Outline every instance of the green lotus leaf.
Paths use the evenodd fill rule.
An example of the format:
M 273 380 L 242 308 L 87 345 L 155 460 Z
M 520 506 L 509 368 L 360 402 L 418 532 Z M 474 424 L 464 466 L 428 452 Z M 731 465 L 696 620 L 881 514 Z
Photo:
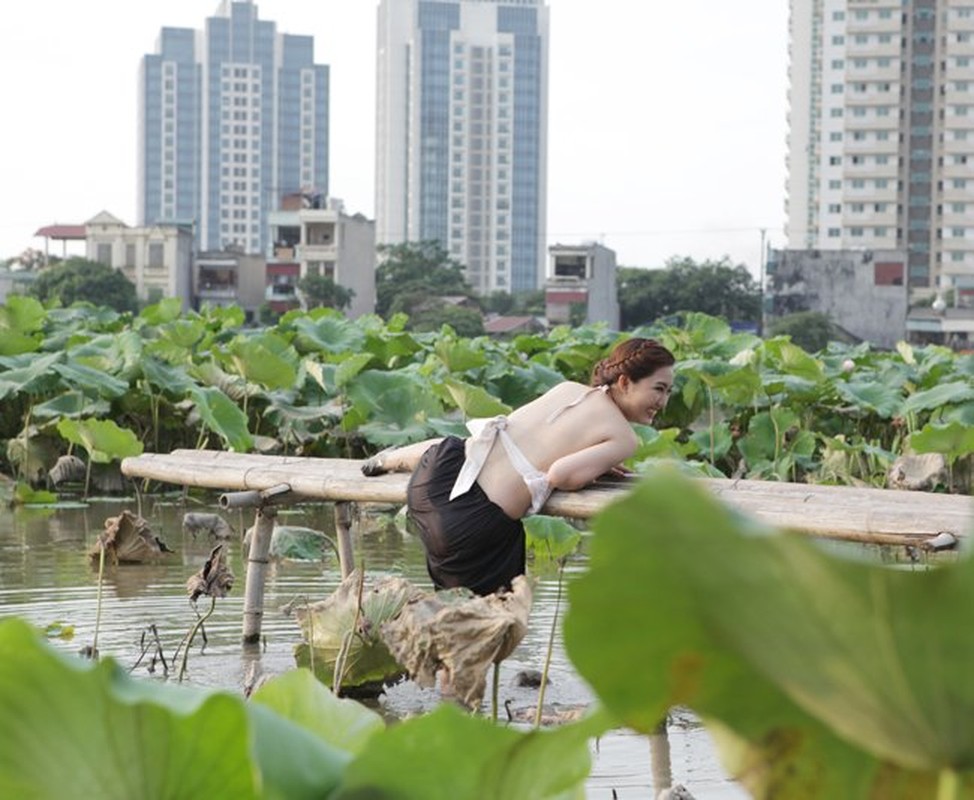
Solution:
M 884 419 L 892 417 L 898 410 L 902 402 L 902 396 L 898 390 L 884 383 L 873 381 L 858 380 L 846 382 L 839 380 L 834 383 L 835 389 L 844 400 L 864 410 L 874 412 Z
M 813 383 L 819 382 L 824 376 L 821 363 L 813 356 L 807 353 L 800 347 L 781 337 L 776 337 L 765 342 L 762 349 L 766 358 L 777 369 L 786 374 L 799 377 Z
M 509 800 L 513 798 L 527 798 L 568 800 L 584 798 L 584 781 L 590 769 L 589 739 L 607 730 L 610 725 L 608 717 L 597 713 L 580 721 L 551 730 L 535 730 L 526 733 L 494 724 L 486 719 L 469 715 L 447 703 L 429 714 L 407 720 L 388 729 L 383 735 L 371 738 L 363 751 L 348 767 L 342 787 L 334 800 L 374 797 L 396 798 L 400 800 L 454 800 L 458 798 L 477 798 L 481 800 Z
M 182 366 L 173 366 L 145 353 L 140 363 L 143 374 L 150 384 L 158 390 L 174 396 L 182 397 L 197 385 Z
M 114 421 L 91 419 L 79 420 L 63 418 L 57 423 L 57 431 L 71 443 L 82 446 L 93 463 L 110 463 L 111 461 L 141 454 L 144 448 L 140 440 L 132 431 L 118 426 Z
M 247 452 L 251 449 L 253 440 L 248 430 L 246 417 L 242 410 L 225 394 L 215 387 L 192 387 L 190 393 L 201 419 L 209 429 L 220 436 L 236 452 Z
M 806 537 L 776 532 L 720 503 L 707 489 L 671 471 L 660 471 L 597 516 L 590 545 L 590 573 L 571 583 L 564 641 L 570 658 L 612 713 L 633 727 L 648 733 L 670 706 L 684 704 L 748 742 L 738 765 L 778 775 L 757 797 L 933 797 L 935 793 L 906 794 L 903 786 L 923 784 L 927 789 L 958 774 L 966 792 L 974 789 L 974 688 L 968 667 L 974 656 L 974 633 L 965 620 L 974 598 L 974 561 L 969 559 L 924 572 L 899 570 L 829 553 Z M 641 664 L 642 681 L 632 680 L 632 664 Z
M 904 400 L 900 414 L 937 409 L 946 405 L 963 403 L 974 399 L 974 387 L 966 381 L 954 381 L 938 385 L 930 389 L 914 393 Z
M 160 338 L 179 350 L 188 353 L 202 340 L 206 332 L 205 324 L 202 320 L 193 318 L 177 318 L 159 327 L 159 334 Z
M 694 432 L 689 439 L 697 448 L 697 452 L 712 462 L 722 458 L 727 455 L 734 443 L 730 427 L 727 422 L 721 422 L 714 425 Z
M 334 313 L 314 313 L 292 319 L 292 324 L 296 333 L 294 344 L 302 353 L 321 351 L 333 353 L 361 352 L 365 341 L 365 335 L 341 315 Z M 317 310 L 322 312 L 331 311 L 325 309 Z
M 776 461 L 784 453 L 787 447 L 785 437 L 789 431 L 799 426 L 799 418 L 791 409 L 776 407 L 769 411 L 756 414 L 749 421 L 747 433 L 738 440 L 737 444 L 742 454 L 750 465 L 762 460 Z
M 251 702 L 263 705 L 289 720 L 307 729 L 324 741 L 341 750 L 354 754 L 360 752 L 371 737 L 385 729 L 385 723 L 379 715 L 356 701 L 338 698 L 306 669 L 299 669 L 286 672 L 261 685 L 251 697 Z
M 370 353 L 352 353 L 341 361 L 335 369 L 334 382 L 336 386 L 340 388 L 344 387 L 374 360 L 374 356 Z
M 94 665 L 52 649 L 37 632 L 18 619 L 0 622 L 0 741 L 0 797 L 60 800 L 67 797 L 130 800 L 163 798 L 193 800 L 200 797 L 266 798 L 301 800 L 325 797 L 337 786 L 350 756 L 311 731 L 258 703 L 249 704 L 236 694 L 134 679 L 110 658 Z
M 110 413 L 110 405 L 106 400 L 98 399 L 93 399 L 79 390 L 72 390 L 63 393 L 49 400 L 34 406 L 32 414 L 36 419 L 48 419 L 66 417 L 76 418 L 82 416 L 101 418 Z
M 511 407 L 490 395 L 486 390 L 479 386 L 475 386 L 455 378 L 447 378 L 443 383 L 453 401 L 467 418 L 487 418 L 510 413 Z
M 581 539 L 581 532 L 561 517 L 554 517 L 546 515 L 537 514 L 529 516 L 524 519 L 524 524 L 526 535 L 526 549 L 534 554 L 536 558 L 552 560 L 560 560 L 574 553 Z
M 237 372 L 245 378 L 270 390 L 294 387 L 297 375 L 297 353 L 282 336 L 268 332 L 263 332 L 257 336 L 237 337 L 228 349 Z
M 968 425 L 957 422 L 952 422 L 946 425 L 927 424 L 920 430 L 912 434 L 910 438 L 910 447 L 918 453 L 938 452 L 944 454 L 948 461 L 952 462 L 958 458 L 974 453 L 974 425 Z
M 120 332 L 99 335 L 82 344 L 72 348 L 68 352 L 69 360 L 73 360 L 87 367 L 112 374 L 128 382 L 139 372 L 140 364 L 143 355 L 144 341 L 133 329 Z
M 169 298 L 165 298 L 154 304 L 148 305 L 140 312 L 139 317 L 145 324 L 152 325 L 161 325 L 178 319 L 182 312 L 182 300 L 176 296 Z
M 170 702 L 150 697 L 111 659 L 94 665 L 52 650 L 27 623 L 12 618 L 0 624 L 0 797 L 60 800 L 67 797 L 127 800 L 213 797 L 258 798 L 258 775 L 250 762 L 247 718 L 243 701 L 228 694 L 201 695 L 190 691 L 167 695 Z
M 0 356 L 13 355 L 38 351 L 42 341 L 42 336 L 39 332 L 43 325 L 46 315 L 43 305 L 34 298 L 17 295 L 10 295 L 5 304 L 0 305 Z
M 59 375 L 67 386 L 80 389 L 100 396 L 107 399 L 111 399 L 123 396 L 129 389 L 128 382 L 119 379 L 101 370 L 86 366 L 75 360 L 71 360 L 61 363 L 55 363 L 52 368 Z
M 371 422 L 359 430 L 377 444 L 396 444 L 427 437 L 427 418 L 442 416 L 442 407 L 423 378 L 414 372 L 400 371 L 393 373 L 375 370 L 366 370 L 358 375 L 348 387 L 348 398 Z
M 12 395 L 21 394 L 36 395 L 53 390 L 60 382 L 60 377 L 54 370 L 55 365 L 63 362 L 65 357 L 61 351 L 47 354 L 35 355 L 0 356 L 0 367 L 7 367 L 6 371 L 0 371 L 0 400 Z
M 482 348 L 471 341 L 466 339 L 445 338 L 438 340 L 433 350 L 449 372 L 455 374 L 482 367 L 487 364 L 487 358 Z

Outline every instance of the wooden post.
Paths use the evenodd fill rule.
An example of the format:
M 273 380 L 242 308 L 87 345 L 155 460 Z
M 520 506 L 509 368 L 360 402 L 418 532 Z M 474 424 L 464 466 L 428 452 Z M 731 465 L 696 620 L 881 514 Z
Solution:
M 271 506 L 257 509 L 253 534 L 248 552 L 243 621 L 243 645 L 260 643 L 265 579 L 276 512 Z
M 354 555 L 350 529 L 352 516 L 350 502 L 340 501 L 335 503 L 335 522 L 341 573 L 343 580 L 350 575 L 354 567 Z

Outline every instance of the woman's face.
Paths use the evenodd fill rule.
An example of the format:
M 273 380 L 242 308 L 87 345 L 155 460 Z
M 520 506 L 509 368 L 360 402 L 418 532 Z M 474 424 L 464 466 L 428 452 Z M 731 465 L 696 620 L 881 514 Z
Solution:
M 657 413 L 665 408 L 673 387 L 674 373 L 672 366 L 666 366 L 658 369 L 651 374 L 637 381 L 633 381 L 624 375 L 619 378 L 616 401 L 628 422 L 651 425 Z

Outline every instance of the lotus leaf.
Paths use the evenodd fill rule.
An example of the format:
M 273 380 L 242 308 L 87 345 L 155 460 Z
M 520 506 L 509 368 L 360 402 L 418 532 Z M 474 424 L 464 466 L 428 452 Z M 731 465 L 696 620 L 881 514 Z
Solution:
M 689 705 L 711 723 L 728 746 L 726 763 L 761 798 L 898 798 L 933 797 L 938 785 L 952 798 L 951 787 L 961 787 L 966 797 L 974 791 L 974 690 L 968 667 L 974 657 L 974 634 L 965 617 L 974 602 L 974 562 L 970 558 L 929 571 L 909 572 L 842 557 L 801 536 L 776 532 L 724 506 L 701 486 L 668 470 L 658 472 L 597 517 L 590 546 L 591 572 L 570 585 L 565 637 L 567 653 L 609 709 L 630 725 L 648 734 L 672 705 Z M 632 680 L 636 664 L 643 680 Z

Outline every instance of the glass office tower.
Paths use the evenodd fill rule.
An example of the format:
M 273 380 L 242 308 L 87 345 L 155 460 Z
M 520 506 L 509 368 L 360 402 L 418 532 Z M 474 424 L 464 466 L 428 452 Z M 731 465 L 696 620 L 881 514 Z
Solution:
M 428 0 L 381 0 L 378 12 L 376 210 L 377 240 L 380 244 L 437 239 L 466 269 L 467 279 L 477 292 L 537 290 L 543 283 L 545 263 L 548 9 L 542 0 L 462 0 L 453 3 Z
M 259 19 L 255 3 L 224 1 L 202 31 L 178 28 L 162 28 L 155 53 L 144 56 L 140 73 L 139 224 L 172 223 L 193 224 L 198 249 L 258 254 L 266 251 L 269 212 L 279 208 L 282 196 L 302 192 L 328 196 L 328 133 L 329 67 L 313 63 L 313 37 L 277 33 L 275 23 Z

